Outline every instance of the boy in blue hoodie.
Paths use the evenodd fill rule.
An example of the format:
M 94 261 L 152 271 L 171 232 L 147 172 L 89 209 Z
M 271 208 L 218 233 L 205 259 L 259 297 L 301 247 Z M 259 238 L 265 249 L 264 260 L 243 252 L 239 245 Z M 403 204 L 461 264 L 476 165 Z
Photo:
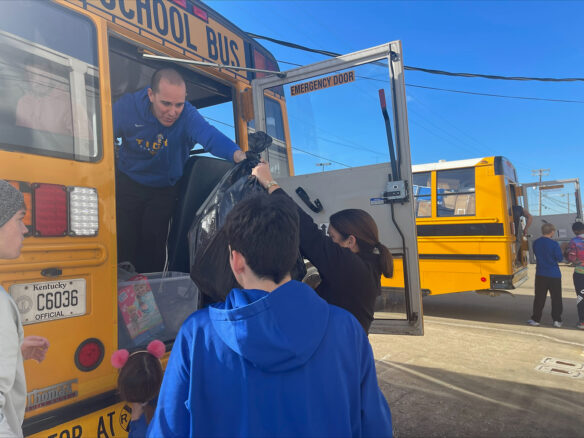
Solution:
M 551 239 L 556 231 L 555 225 L 548 223 L 544 223 L 541 228 L 542 236 L 533 242 L 533 249 L 536 259 L 535 295 L 534 300 L 532 317 L 526 322 L 530 325 L 535 326 L 539 326 L 548 291 L 549 291 L 551 300 L 551 313 L 554 327 L 559 328 L 562 326 L 562 318 L 561 318 L 563 307 L 562 301 L 561 274 L 558 264 L 563 260 L 563 256 L 559 243 Z
M 185 321 L 175 341 L 165 373 L 156 411 L 148 431 L 148 437 L 358 437 L 365 436 L 387 437 L 392 435 L 391 417 L 388 405 L 378 386 L 372 351 L 366 335 L 359 323 L 349 312 L 327 303 L 305 284 L 290 279 L 290 272 L 296 260 L 299 242 L 298 215 L 294 204 L 285 197 L 257 196 L 240 203 L 229 214 L 224 228 L 229 244 L 231 269 L 241 288 L 232 289 L 225 301 L 196 312 Z
M 236 163 L 244 159 L 245 155 L 236 144 L 206 121 L 192 104 L 186 100 L 186 84 L 180 73 L 173 69 L 165 68 L 154 73 L 151 85 L 135 93 L 122 96 L 113 106 L 114 138 L 121 138 L 121 145 L 117 150 L 116 170 L 117 233 L 118 239 L 118 262 L 131 261 L 138 272 L 156 272 L 162 270 L 165 262 L 165 248 L 169 222 L 175 203 L 177 192 L 177 184 L 183 173 L 183 169 L 195 144 L 200 143 L 204 149 L 214 155 Z

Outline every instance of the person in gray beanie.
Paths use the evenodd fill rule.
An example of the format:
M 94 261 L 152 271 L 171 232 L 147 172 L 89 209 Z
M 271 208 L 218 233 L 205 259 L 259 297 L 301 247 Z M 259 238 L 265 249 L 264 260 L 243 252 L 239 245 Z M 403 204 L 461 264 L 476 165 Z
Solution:
M 11 296 L 0 286 L 0 433 L 0 437 L 22 437 L 22 424 L 24 417 L 26 398 L 26 385 L 23 362 L 26 359 L 34 359 L 40 362 L 45 358 L 49 343 L 46 338 L 38 336 L 30 336 L 24 337 L 19 311 Z M 0 259 L 13 259 L 19 257 L 25 233 L 27 229 L 23 222 L 26 210 L 22 193 L 4 180 L 0 180 Z

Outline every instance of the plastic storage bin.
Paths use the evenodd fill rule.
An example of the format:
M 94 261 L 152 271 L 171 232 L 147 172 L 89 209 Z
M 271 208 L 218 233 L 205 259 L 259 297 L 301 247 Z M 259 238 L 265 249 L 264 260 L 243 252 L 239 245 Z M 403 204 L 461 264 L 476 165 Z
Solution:
M 119 323 L 118 325 L 119 343 L 120 348 L 132 348 L 144 345 L 154 339 L 165 341 L 173 340 L 185 319 L 199 308 L 199 292 L 189 275 L 181 272 L 158 273 L 138 274 L 127 281 L 118 282 L 118 291 Z

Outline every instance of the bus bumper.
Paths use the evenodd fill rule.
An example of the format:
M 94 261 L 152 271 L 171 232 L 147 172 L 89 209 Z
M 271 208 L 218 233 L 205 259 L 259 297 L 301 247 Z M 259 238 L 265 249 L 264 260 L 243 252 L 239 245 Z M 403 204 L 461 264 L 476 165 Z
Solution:
M 511 275 L 490 275 L 490 289 L 495 290 L 512 290 L 517 288 L 523 284 L 527 280 L 528 276 L 528 269 L 529 268 L 525 267 Z
M 43 415 L 26 419 L 23 426 L 24 435 L 29 438 L 80 438 L 101 437 L 106 438 L 127 437 L 131 411 L 126 404 L 110 394 L 100 396 L 61 408 Z M 113 404 L 107 403 L 113 401 Z

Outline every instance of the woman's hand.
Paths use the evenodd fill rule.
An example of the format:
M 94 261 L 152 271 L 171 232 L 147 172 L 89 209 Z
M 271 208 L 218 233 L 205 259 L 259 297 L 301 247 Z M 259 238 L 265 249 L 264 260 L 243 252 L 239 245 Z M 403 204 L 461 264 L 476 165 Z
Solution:
M 46 338 L 39 336 L 28 336 L 25 337 L 21 346 L 21 350 L 24 360 L 31 359 L 35 360 L 40 363 L 45 359 L 46 353 L 49 347 L 49 342 Z
M 252 171 L 252 175 L 256 176 L 259 183 L 265 188 L 267 187 L 268 183 L 272 182 L 273 178 L 269 168 L 269 164 L 265 162 L 260 162 Z

